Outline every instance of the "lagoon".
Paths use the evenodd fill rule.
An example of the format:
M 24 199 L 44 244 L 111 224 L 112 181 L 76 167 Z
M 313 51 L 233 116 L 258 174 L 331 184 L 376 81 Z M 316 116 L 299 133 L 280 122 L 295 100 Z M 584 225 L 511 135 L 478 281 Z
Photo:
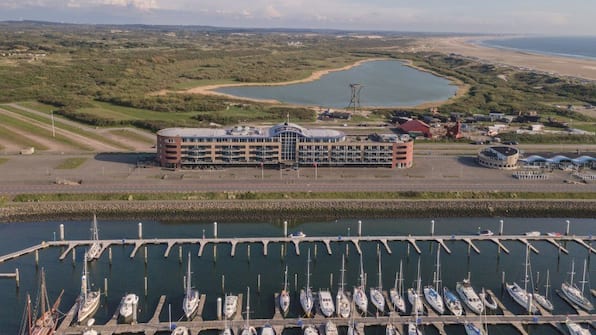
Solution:
M 361 84 L 360 101 L 361 106 L 372 107 L 382 107 L 413 106 L 429 102 L 447 100 L 457 92 L 457 87 L 448 80 L 429 73 L 411 67 L 398 60 L 378 60 L 365 62 L 346 70 L 331 72 L 314 81 L 285 85 L 266 86 L 266 85 L 223 87 L 216 89 L 217 92 L 253 99 L 277 100 L 283 103 L 300 105 L 344 108 L 349 105 L 351 94 L 350 83 L 356 83 Z

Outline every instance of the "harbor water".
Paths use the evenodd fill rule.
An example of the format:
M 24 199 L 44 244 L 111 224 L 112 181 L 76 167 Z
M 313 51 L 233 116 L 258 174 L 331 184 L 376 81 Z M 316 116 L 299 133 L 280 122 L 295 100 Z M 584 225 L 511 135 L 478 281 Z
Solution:
M 289 285 L 292 300 L 289 317 L 298 317 L 300 313 L 298 292 L 306 283 L 307 251 L 311 251 L 311 283 L 314 292 L 329 287 L 335 295 L 340 277 L 341 257 L 347 252 L 346 286 L 350 292 L 358 280 L 359 258 L 354 244 L 343 242 L 333 242 L 330 256 L 323 243 L 300 243 L 300 255 L 296 255 L 293 245 L 269 244 L 267 256 L 263 256 L 263 244 L 238 245 L 235 256 L 231 257 L 231 245 L 206 246 L 202 256 L 198 257 L 198 245 L 182 245 L 183 261 L 179 261 L 179 246 L 172 248 L 168 258 L 164 258 L 165 245 L 148 245 L 146 257 L 144 247 L 131 259 L 132 246 L 113 246 L 111 263 L 106 250 L 100 259 L 89 264 L 90 279 L 94 286 L 104 291 L 104 277 L 108 283 L 108 289 L 95 318 L 97 324 L 104 324 L 112 317 L 125 293 L 135 293 L 140 296 L 139 322 L 149 321 L 162 294 L 168 296 L 159 320 L 168 321 L 168 305 L 171 305 L 173 323 L 182 318 L 183 281 L 186 269 L 186 254 L 192 252 L 192 284 L 207 298 L 202 317 L 207 320 L 216 319 L 216 301 L 226 293 L 246 293 L 247 286 L 251 287 L 251 318 L 271 318 L 274 313 L 274 293 L 279 292 L 283 284 L 285 265 L 289 270 Z M 59 248 L 47 248 L 39 252 L 39 268 L 35 264 L 35 255 L 31 254 L 0 264 L 0 272 L 7 273 L 19 268 L 21 277 L 20 288 L 16 289 L 14 280 L 0 279 L 0 296 L 3 306 L 0 310 L 0 334 L 17 334 L 28 292 L 36 297 L 39 269 L 45 269 L 50 300 L 55 299 L 61 290 L 65 290 L 61 310 L 67 313 L 79 294 L 84 248 L 76 248 L 74 262 L 71 254 L 63 261 L 57 260 L 63 251 Z M 503 242 L 512 253 L 499 252 L 496 244 L 488 241 L 475 243 L 480 250 L 479 255 L 464 242 L 445 241 L 452 253 L 441 252 L 442 284 L 455 291 L 455 284 L 470 273 L 473 286 L 478 290 L 482 288 L 492 289 L 511 312 L 522 314 L 522 310 L 502 289 L 501 280 L 503 271 L 508 282 L 516 281 L 522 285 L 525 246 L 516 240 Z M 546 271 L 550 271 L 552 289 L 550 293 L 555 307 L 554 314 L 571 314 L 576 312 L 554 292 L 568 276 L 572 259 L 576 265 L 576 281 L 580 281 L 584 259 L 588 259 L 588 278 L 595 278 L 596 266 L 590 266 L 590 257 L 586 248 L 576 243 L 566 243 L 569 255 L 560 252 L 549 242 L 532 243 L 540 252 L 531 254 L 531 270 L 534 284 L 543 294 Z M 46 241 L 59 238 L 59 224 L 64 223 L 66 240 L 89 239 L 90 221 L 70 222 L 25 222 L 0 225 L 0 254 L 5 254 Z M 406 289 L 415 285 L 417 261 L 421 258 L 423 286 L 432 283 L 437 243 L 419 242 L 421 256 L 405 242 L 390 242 L 391 254 L 381 245 L 383 288 L 387 290 L 392 286 L 401 259 L 404 265 Z M 564 232 L 569 219 L 573 235 L 591 235 L 596 227 L 596 219 L 554 218 L 504 218 L 504 234 L 517 234 L 537 229 L 542 232 Z M 143 221 L 143 238 L 213 237 L 213 222 L 201 222 L 199 217 L 196 223 Z M 363 220 L 362 235 L 429 235 L 431 230 L 431 219 L 392 219 Z M 455 235 L 474 234 L 480 229 L 499 230 L 499 218 L 435 218 L 435 235 Z M 310 236 L 345 236 L 358 234 L 358 219 L 290 224 L 289 232 L 299 230 Z M 218 237 L 283 236 L 283 225 L 282 220 L 272 223 L 218 223 Z M 104 221 L 99 217 L 99 236 L 104 239 L 137 239 L 137 221 Z M 361 242 L 368 287 L 377 286 L 377 242 Z M 490 334 L 517 335 L 517 330 L 504 326 L 490 326 Z M 530 334 L 559 334 L 551 326 L 530 326 Z M 463 326 L 446 326 L 447 334 L 464 334 Z M 367 334 L 384 334 L 384 328 L 368 327 Z M 433 327 L 427 326 L 424 334 L 438 334 Z M 145 277 L 147 277 L 148 291 L 144 292 Z
M 216 91 L 236 96 L 255 99 L 273 99 L 285 103 L 301 105 L 330 107 L 335 108 L 344 108 L 349 105 L 351 96 L 350 84 L 357 83 L 361 85 L 360 106 L 390 107 L 399 106 L 412 106 L 428 102 L 445 100 L 453 96 L 457 91 L 457 87 L 451 84 L 449 80 L 415 69 L 395 60 L 383 60 L 366 62 L 347 70 L 332 72 L 315 81 L 289 85 L 267 86 L 246 86 L 222 87 Z

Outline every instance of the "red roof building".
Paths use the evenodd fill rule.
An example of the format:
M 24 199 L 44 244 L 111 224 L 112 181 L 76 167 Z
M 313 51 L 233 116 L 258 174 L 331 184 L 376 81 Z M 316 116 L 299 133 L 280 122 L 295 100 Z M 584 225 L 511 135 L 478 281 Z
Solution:
M 432 135 L 430 131 L 430 126 L 426 123 L 422 121 L 414 119 L 415 120 L 410 120 L 400 125 L 399 128 L 405 132 L 415 137 L 417 135 L 423 135 L 423 136 L 431 139 Z

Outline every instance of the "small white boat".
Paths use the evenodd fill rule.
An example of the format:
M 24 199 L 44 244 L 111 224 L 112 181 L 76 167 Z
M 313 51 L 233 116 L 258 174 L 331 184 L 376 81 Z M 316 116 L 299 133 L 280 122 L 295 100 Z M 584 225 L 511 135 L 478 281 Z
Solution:
M 197 312 L 199 303 L 200 297 L 198 290 L 192 288 L 191 283 L 191 257 L 189 251 L 188 256 L 188 261 L 186 279 L 185 287 L 186 285 L 185 295 L 183 301 L 183 309 L 185 316 L 187 320 L 191 321 Z
M 330 292 L 326 290 L 320 290 L 318 294 L 319 299 L 319 307 L 322 313 L 325 317 L 331 317 L 335 311 L 335 308 L 332 297 Z
M 466 321 L 464 324 L 464 328 L 466 332 L 467 335 L 484 335 L 485 333 L 482 329 L 478 328 L 474 323 L 468 322 Z
M 537 237 L 541 236 L 541 232 L 539 231 L 527 231 L 529 232 L 525 232 L 524 235 L 530 237 Z
M 303 328 L 303 335 L 317 335 L 319 334 L 317 328 L 312 325 L 307 325 L 307 326 Z
M 574 271 L 574 262 L 572 259 L 572 268 L 570 274 L 570 282 L 562 282 L 561 289 L 567 299 L 573 303 L 589 312 L 594 308 L 592 304 L 589 299 L 584 296 L 584 286 L 587 281 L 585 280 L 587 263 L 584 259 L 584 266 L 582 284 L 581 291 L 575 284 L 573 280 L 575 272 Z
M 532 294 L 527 292 L 527 287 L 529 279 L 528 274 L 528 270 L 530 265 L 529 260 L 529 244 L 526 248 L 524 270 L 525 268 L 524 281 L 524 288 L 520 287 L 517 283 L 510 284 L 506 283 L 506 289 L 510 296 L 521 306 L 529 313 L 534 314 L 538 312 L 537 308 L 533 302 Z
M 482 300 L 485 307 L 491 310 L 497 310 L 498 308 L 498 306 L 496 302 L 490 294 L 485 291 L 484 292 L 484 288 L 479 295 L 480 299 Z
M 96 330 L 92 329 L 88 329 L 84 331 L 83 331 L 82 335 L 97 335 L 99 334 Z
M 440 252 L 441 248 L 439 244 L 437 248 L 436 265 L 436 269 L 433 276 L 434 277 L 433 284 L 435 286 L 428 285 L 423 289 L 423 293 L 426 300 L 435 311 L 440 315 L 445 313 L 444 304 L 441 294 L 439 293 L 440 279 Z
M 381 314 L 383 314 L 385 309 L 385 299 L 382 293 L 382 282 L 381 259 L 381 255 L 379 246 L 377 246 L 378 264 L 378 285 L 375 289 L 371 287 L 369 291 L 371 300 L 372 303 Z
M 481 314 L 484 310 L 484 305 L 483 301 L 481 301 L 479 297 L 473 288 L 469 280 L 465 279 L 461 282 L 457 282 L 456 286 L 456 290 L 460 297 L 462 302 L 472 311 L 477 314 Z
M 411 314 L 423 314 L 424 310 L 420 289 L 420 281 L 421 283 L 420 274 L 420 258 L 418 262 L 417 289 L 408 288 L 407 292 L 408 300 L 412 307 Z
M 411 322 L 409 323 L 408 324 L 408 335 L 423 335 L 421 331 L 417 326 L 415 323 Z
M 102 245 L 99 240 L 98 232 L 98 228 L 96 216 L 94 213 L 91 229 L 91 240 L 93 241 L 89 248 L 85 253 L 85 257 L 88 261 L 92 261 L 97 259 L 100 257 L 102 249 Z
M 342 262 L 341 275 L 340 286 L 337 293 L 336 298 L 336 314 L 343 318 L 349 318 L 351 310 L 351 305 L 349 300 L 345 292 L 345 284 L 344 279 L 345 271 L 345 255 L 342 255 Z
M 286 265 L 284 275 L 284 286 L 279 296 L 279 303 L 280 309 L 281 311 L 284 316 L 288 314 L 290 303 L 290 297 L 288 289 L 288 283 L 287 278 L 288 268 Z
M 547 272 L 545 288 L 545 293 L 546 294 L 542 295 L 537 292 L 534 293 L 534 298 L 537 303 L 544 308 L 549 311 L 553 311 L 554 307 L 552 303 L 548 298 L 550 284 L 549 282 L 550 278 L 548 269 Z
M 171 333 L 171 335 L 190 335 L 190 333 L 189 329 L 183 326 L 177 326 Z
M 243 327 L 242 327 L 240 331 L 240 335 L 257 335 L 257 333 L 256 329 L 252 326 L 250 326 L 250 320 L 249 322 L 250 316 L 250 289 L 251 288 L 247 287 L 246 308 L 246 314 L 245 323 Z
M 445 286 L 444 288 L 443 286 L 443 296 L 446 307 L 455 315 L 460 317 L 463 313 L 463 309 L 460 301 L 454 293 L 452 292 Z
M 225 296 L 224 303 L 224 314 L 225 318 L 229 319 L 233 317 L 237 310 L 238 298 L 238 296 L 236 295 L 228 294 Z
M 390 323 L 389 322 L 386 326 L 386 328 L 385 335 L 400 335 L 400 333 L 394 325 Z
M 486 229 L 487 230 L 482 230 L 478 232 L 478 235 L 481 236 L 493 236 L 494 234 L 495 233 L 490 230 Z
M 325 335 L 338 335 L 338 329 L 336 325 L 330 320 L 326 322 L 325 327 Z
M 309 317 L 311 316 L 313 305 L 314 304 L 312 292 L 310 286 L 310 248 L 308 252 L 307 269 L 307 283 L 306 287 L 300 290 L 300 302 L 303 310 L 306 316 Z
M 559 232 L 549 232 L 548 231 L 547 236 L 552 237 L 559 237 L 563 236 L 563 234 Z
M 570 321 L 566 321 L 566 325 L 569 331 L 570 335 L 589 335 L 591 334 L 590 330 L 582 327 L 578 324 Z
M 359 282 L 359 286 L 354 287 L 353 292 L 353 298 L 354 302 L 360 311 L 365 314 L 367 313 L 368 305 L 368 299 L 365 292 L 364 275 L 362 258 L 362 254 L 360 254 L 360 269 Z
M 275 331 L 270 324 L 266 323 L 261 329 L 261 335 L 275 335 Z
M 77 315 L 77 319 L 79 323 L 93 316 L 96 312 L 99 306 L 101 296 L 99 290 L 93 292 L 89 287 L 89 281 L 87 267 L 87 263 L 88 261 L 85 253 L 84 266 L 83 273 L 81 279 L 81 290 L 78 303 Z
M 400 269 L 398 274 L 397 272 L 395 280 L 394 287 L 390 289 L 389 294 L 391 302 L 396 310 L 400 313 L 406 314 L 406 307 L 405 300 L 403 296 L 403 277 L 402 266 L 402 262 L 400 259 Z
M 136 322 L 137 309 L 139 298 L 136 294 L 128 294 L 122 299 L 119 313 L 121 318 L 124 323 Z
M 295 231 L 297 232 L 293 232 L 288 235 L 289 238 L 303 238 L 307 236 L 304 232 L 300 231 Z

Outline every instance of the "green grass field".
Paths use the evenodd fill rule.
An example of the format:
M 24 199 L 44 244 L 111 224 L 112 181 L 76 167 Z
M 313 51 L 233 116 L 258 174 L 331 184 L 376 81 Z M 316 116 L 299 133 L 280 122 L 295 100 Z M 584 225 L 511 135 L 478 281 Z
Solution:
M 190 89 L 195 87 L 212 85 L 235 84 L 239 83 L 238 82 L 231 80 L 227 80 L 224 79 L 220 80 L 189 80 L 177 83 L 176 84 L 169 87 L 169 89 L 178 90 L 185 90 Z
M 56 107 L 46 104 L 41 103 L 36 101 L 23 101 L 15 103 L 21 106 L 25 107 L 48 114 L 50 114 L 52 111 L 57 109 Z
M 39 143 L 31 138 L 25 137 L 7 128 L 0 125 L 0 139 L 5 140 L 8 142 L 13 142 L 20 145 L 24 148 L 29 147 L 33 147 L 37 150 L 42 151 L 48 150 L 48 147 Z
M 151 139 L 147 137 L 137 133 L 136 132 L 125 129 L 112 129 L 114 130 L 109 130 L 110 133 L 115 135 L 119 137 L 130 139 L 138 142 L 150 144 L 155 144 L 155 139 Z
M 72 158 L 68 158 L 64 160 L 58 165 L 54 168 L 57 169 L 73 169 L 77 168 L 82 165 L 86 160 L 87 162 L 87 158 L 81 157 L 74 157 Z
M 174 121 L 178 122 L 182 121 L 186 122 L 197 113 L 190 112 L 174 112 L 170 113 L 160 112 L 128 107 L 118 106 L 103 102 L 93 102 L 94 107 L 83 108 L 79 109 L 79 112 L 92 114 L 102 118 L 116 120 L 149 120 L 170 121 Z

